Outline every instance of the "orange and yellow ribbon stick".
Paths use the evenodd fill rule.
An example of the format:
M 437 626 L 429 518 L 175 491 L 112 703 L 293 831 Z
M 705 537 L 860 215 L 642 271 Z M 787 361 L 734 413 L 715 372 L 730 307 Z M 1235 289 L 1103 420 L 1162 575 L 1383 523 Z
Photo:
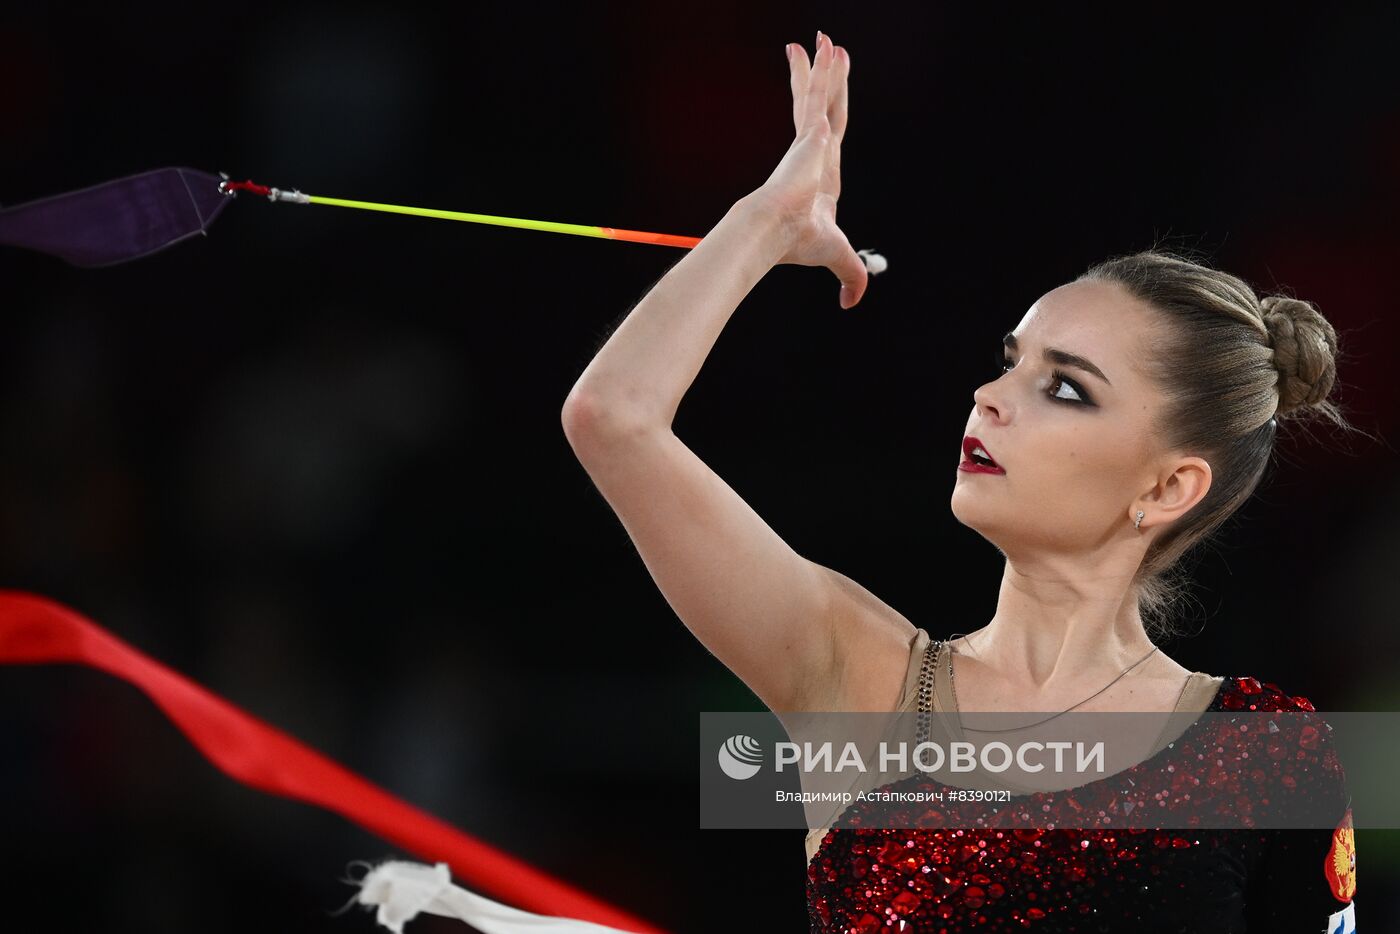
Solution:
M 226 180 L 219 185 L 220 192 L 230 194 L 243 190 L 267 197 L 271 200 L 307 204 L 320 204 L 493 225 L 539 230 L 600 238 L 688 248 L 696 246 L 702 238 L 640 231 L 619 228 L 563 223 L 377 203 L 308 195 L 295 190 L 290 192 L 257 184 L 250 181 L 233 182 Z

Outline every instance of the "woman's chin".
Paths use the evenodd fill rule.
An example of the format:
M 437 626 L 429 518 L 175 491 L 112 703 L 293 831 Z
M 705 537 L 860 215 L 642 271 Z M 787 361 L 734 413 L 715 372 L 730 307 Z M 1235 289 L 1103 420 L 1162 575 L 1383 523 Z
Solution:
M 959 497 L 955 496 L 951 504 L 952 513 L 959 523 L 976 532 L 989 540 L 993 540 L 998 524 L 995 517 L 989 514 L 989 511 L 975 504 L 959 501 Z

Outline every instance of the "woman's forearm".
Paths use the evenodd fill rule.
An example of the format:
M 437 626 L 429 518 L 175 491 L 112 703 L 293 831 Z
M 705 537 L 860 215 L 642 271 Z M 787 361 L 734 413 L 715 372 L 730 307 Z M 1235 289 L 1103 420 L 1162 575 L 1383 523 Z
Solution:
M 779 217 L 752 197 L 737 201 L 725 216 L 636 305 L 592 359 L 574 385 L 565 406 L 584 405 L 595 423 L 670 428 L 682 397 L 693 382 L 723 328 L 741 301 L 785 253 Z

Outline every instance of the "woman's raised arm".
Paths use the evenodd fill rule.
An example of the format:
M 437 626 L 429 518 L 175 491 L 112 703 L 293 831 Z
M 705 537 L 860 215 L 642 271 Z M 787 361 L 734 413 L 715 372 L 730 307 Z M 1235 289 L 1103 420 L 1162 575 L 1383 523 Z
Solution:
M 561 412 L 566 437 L 598 489 L 618 516 L 668 603 L 697 638 L 775 711 L 835 709 L 851 702 L 849 648 L 860 640 L 862 665 L 902 673 L 911 625 L 846 578 L 795 553 L 744 500 L 674 435 L 671 426 L 679 404 L 738 304 L 775 263 L 829 267 L 842 283 L 842 306 L 858 303 L 867 283 L 865 266 L 834 221 L 839 187 L 839 148 L 845 127 L 849 57 L 821 35 L 812 66 L 800 44 L 789 45 L 796 136 L 787 154 L 764 186 L 737 202 L 714 228 L 656 284 L 613 333 L 576 382 Z M 892 676 L 870 703 L 893 706 L 900 684 Z

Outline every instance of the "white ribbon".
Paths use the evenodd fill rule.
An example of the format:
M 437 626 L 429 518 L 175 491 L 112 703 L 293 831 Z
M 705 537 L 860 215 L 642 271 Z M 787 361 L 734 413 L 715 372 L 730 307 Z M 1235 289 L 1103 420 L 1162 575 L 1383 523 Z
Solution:
M 448 864 L 439 861 L 435 866 L 405 861 L 385 861 L 371 869 L 360 882 L 361 889 L 356 899 L 361 905 L 378 906 L 377 922 L 397 934 L 403 934 L 403 925 L 422 912 L 462 920 L 485 934 L 628 934 L 623 930 L 577 919 L 531 913 L 496 902 L 452 884 Z

